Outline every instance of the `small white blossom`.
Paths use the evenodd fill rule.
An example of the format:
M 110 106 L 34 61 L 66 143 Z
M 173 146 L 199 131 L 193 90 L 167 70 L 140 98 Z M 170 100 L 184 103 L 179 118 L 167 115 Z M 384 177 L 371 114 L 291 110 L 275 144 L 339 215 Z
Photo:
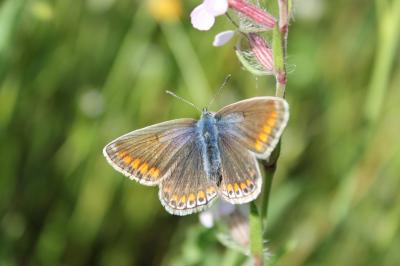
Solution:
M 218 47 L 224 45 L 231 40 L 235 33 L 234 31 L 230 30 L 226 31 L 224 31 L 219 33 L 214 37 L 213 46 Z

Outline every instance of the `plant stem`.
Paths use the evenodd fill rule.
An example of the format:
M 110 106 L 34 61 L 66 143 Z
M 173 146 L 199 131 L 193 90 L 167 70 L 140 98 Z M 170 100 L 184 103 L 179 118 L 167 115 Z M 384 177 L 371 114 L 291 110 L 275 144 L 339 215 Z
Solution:
M 287 46 L 288 30 L 289 8 L 288 0 L 278 0 L 279 14 L 279 23 L 275 27 L 273 31 L 273 42 L 272 46 L 274 55 L 275 73 L 276 83 L 276 96 L 284 98 L 285 97 L 285 93 L 287 77 L 285 62 Z
M 283 98 L 285 97 L 286 81 L 286 69 L 285 64 L 288 30 L 289 9 L 288 0 L 278 0 L 279 14 L 279 23 L 274 27 L 273 31 L 272 50 L 273 48 L 274 65 L 276 84 L 276 96 Z M 253 258 L 255 258 L 256 254 L 252 246 L 259 244 L 259 239 L 252 239 L 256 237 L 252 235 L 255 231 L 254 228 L 261 228 L 261 234 L 263 231 L 263 225 L 265 225 L 267 220 L 268 210 L 271 188 L 274 175 L 276 171 L 277 164 L 280 154 L 281 141 L 277 146 L 271 155 L 268 161 L 262 161 L 265 172 L 265 176 L 263 184 L 263 196 L 261 204 L 261 214 L 259 218 L 260 225 L 254 224 L 252 225 L 253 210 L 256 206 L 252 202 L 251 208 L 252 210 L 250 216 L 251 236 L 251 241 Z M 260 236 L 262 241 L 262 234 Z M 255 260 L 255 266 L 257 261 Z
M 274 64 L 276 83 L 276 96 L 284 98 L 285 97 L 286 81 L 286 70 L 285 63 L 287 42 L 288 30 L 289 9 L 288 0 L 278 0 L 279 14 L 279 25 L 276 25 L 273 31 L 272 49 L 273 49 Z M 268 211 L 269 199 L 272 182 L 276 169 L 278 160 L 280 155 L 280 142 L 270 156 L 269 161 L 262 161 L 265 172 L 265 178 L 263 188 L 264 197 L 263 197 L 261 209 L 261 217 L 266 220 Z
M 264 265 L 263 246 L 263 233 L 262 218 L 259 214 L 255 203 L 254 201 L 250 203 L 249 225 L 250 231 L 250 249 L 253 260 L 253 265 L 257 266 L 261 266 Z
M 272 183 L 273 177 L 275 173 L 277 165 L 277 161 L 279 157 L 280 153 L 280 151 L 281 143 L 279 142 L 277 146 L 273 152 L 272 153 L 269 160 L 267 161 L 262 161 L 263 166 L 265 171 L 265 174 L 263 190 L 263 196 L 261 204 L 261 216 L 264 221 L 266 221 L 267 220 L 269 201 Z

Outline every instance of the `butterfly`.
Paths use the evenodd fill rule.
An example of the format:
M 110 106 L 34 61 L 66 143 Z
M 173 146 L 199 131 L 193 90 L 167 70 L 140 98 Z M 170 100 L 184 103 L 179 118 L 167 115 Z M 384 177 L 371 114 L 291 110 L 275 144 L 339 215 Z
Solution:
M 261 191 L 262 179 L 257 159 L 267 159 L 277 144 L 289 119 L 289 105 L 283 98 L 265 96 L 251 98 L 234 103 L 224 107 L 216 113 L 211 112 L 204 108 L 200 120 L 190 119 L 178 119 L 164 122 L 130 132 L 112 141 L 104 147 L 103 153 L 109 163 L 118 171 L 141 184 L 149 186 L 159 186 L 159 198 L 162 204 L 169 213 L 176 215 L 186 215 L 201 211 L 211 206 L 214 201 L 219 197 L 232 204 L 241 204 L 249 202 L 257 198 Z

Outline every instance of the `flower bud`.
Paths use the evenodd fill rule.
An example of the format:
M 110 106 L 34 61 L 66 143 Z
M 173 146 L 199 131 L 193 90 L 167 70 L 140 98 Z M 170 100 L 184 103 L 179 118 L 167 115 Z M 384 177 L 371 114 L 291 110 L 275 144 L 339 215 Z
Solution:
M 273 29 L 276 23 L 276 19 L 270 14 L 264 10 L 244 0 L 228 0 L 229 7 L 250 19 L 251 20 L 255 23 L 260 25 L 268 29 Z
M 255 33 L 249 33 L 248 36 L 251 49 L 251 50 L 254 54 L 258 62 L 263 66 L 266 71 L 272 73 L 273 71 L 273 54 L 272 50 L 264 39 L 259 35 Z

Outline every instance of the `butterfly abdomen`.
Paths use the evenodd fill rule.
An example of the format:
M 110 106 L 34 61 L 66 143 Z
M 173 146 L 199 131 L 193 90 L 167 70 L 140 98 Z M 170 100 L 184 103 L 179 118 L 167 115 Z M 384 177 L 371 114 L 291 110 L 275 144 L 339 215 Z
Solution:
M 219 184 L 221 181 L 221 163 L 219 147 L 218 142 L 218 131 L 216 125 L 216 121 L 214 117 L 211 113 L 204 112 L 201 118 L 198 122 L 198 137 L 202 151 L 203 164 L 205 167 L 205 171 L 207 175 L 215 184 Z

